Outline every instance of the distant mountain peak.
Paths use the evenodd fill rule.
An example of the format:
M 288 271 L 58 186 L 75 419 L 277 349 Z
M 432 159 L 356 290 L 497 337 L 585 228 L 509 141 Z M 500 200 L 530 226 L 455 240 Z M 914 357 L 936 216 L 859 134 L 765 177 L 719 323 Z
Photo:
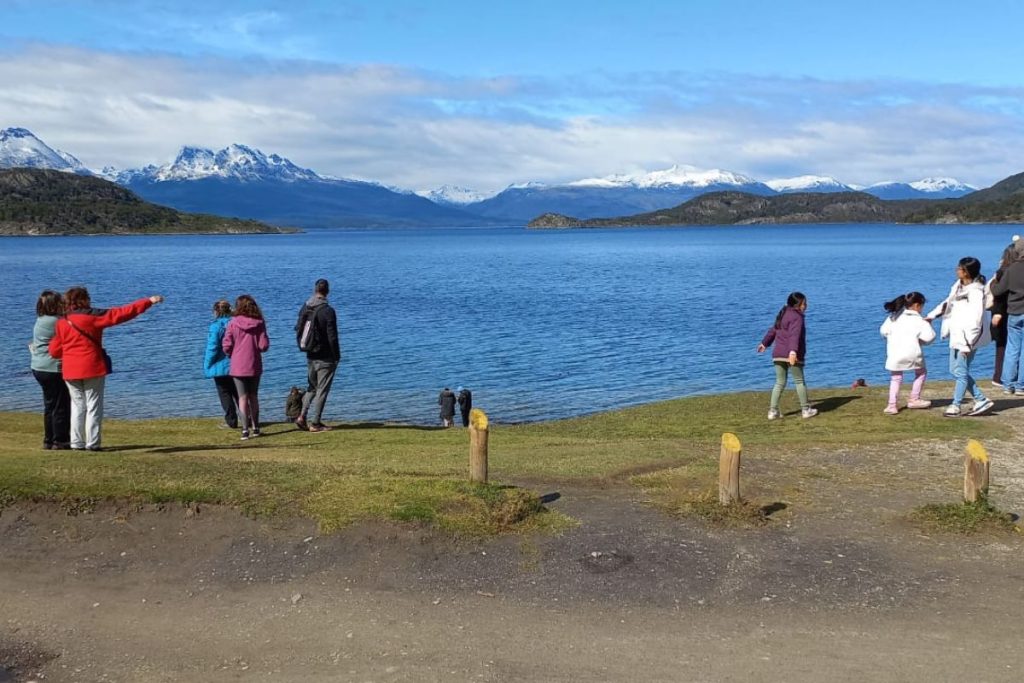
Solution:
M 585 178 L 567 184 L 572 187 L 612 188 L 621 187 L 648 188 L 661 188 L 675 186 L 693 188 L 700 188 L 715 185 L 730 185 L 741 186 L 758 184 L 757 180 L 739 173 L 718 169 L 703 170 L 693 166 L 677 164 L 663 170 L 629 174 L 618 174 L 595 178 Z
M 300 180 L 317 181 L 325 179 L 312 170 L 299 167 L 287 159 L 276 154 L 265 155 L 261 150 L 241 144 L 234 143 L 218 151 L 203 147 L 186 145 L 182 147 L 172 162 L 159 167 L 150 165 L 143 168 L 117 172 L 105 169 L 103 173 L 119 182 L 148 181 L 154 182 L 199 180 L 206 178 L 219 178 L 245 181 L 272 180 L 292 182 Z
M 67 172 L 88 174 L 89 172 L 79 160 L 70 154 L 50 147 L 26 128 L 18 127 L 11 127 L 0 130 L 0 168 L 26 167 L 57 170 Z
M 494 193 L 485 193 L 459 186 L 447 184 L 431 190 L 423 190 L 415 192 L 416 195 L 423 197 L 439 204 L 444 204 L 456 206 L 462 206 L 484 200 L 494 195 Z
M 764 183 L 773 190 L 780 193 L 803 192 L 841 192 L 853 189 L 850 185 L 843 183 L 832 176 L 810 175 L 802 175 L 797 177 L 769 180 Z

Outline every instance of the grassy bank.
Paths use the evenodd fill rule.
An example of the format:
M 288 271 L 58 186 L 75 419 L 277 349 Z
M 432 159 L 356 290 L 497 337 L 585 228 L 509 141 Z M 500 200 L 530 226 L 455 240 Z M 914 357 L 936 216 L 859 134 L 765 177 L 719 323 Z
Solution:
M 309 434 L 284 423 L 267 426 L 265 436 L 242 444 L 235 432 L 217 430 L 213 418 L 105 422 L 104 453 L 41 451 L 41 416 L 28 414 L 0 414 L 0 505 L 21 499 L 61 501 L 76 508 L 95 500 L 214 503 L 235 506 L 255 515 L 308 515 L 328 531 L 361 519 L 422 520 L 453 531 L 482 535 L 537 526 L 563 526 L 567 520 L 551 513 L 535 514 L 535 498 L 501 484 L 528 482 L 534 488 L 598 479 L 626 479 L 635 474 L 716 462 L 718 442 L 723 431 L 738 433 L 747 453 L 898 442 L 914 439 L 992 439 L 1006 435 L 1005 428 L 987 419 L 943 419 L 939 408 L 887 416 L 880 413 L 885 401 L 881 389 L 814 391 L 820 416 L 802 421 L 795 404 L 784 404 L 785 419 L 773 423 L 765 420 L 767 395 L 753 392 L 681 399 L 574 419 L 527 425 L 492 425 L 490 454 L 491 486 L 481 487 L 464 483 L 468 465 L 468 437 L 465 430 L 368 423 L 343 424 L 333 432 Z

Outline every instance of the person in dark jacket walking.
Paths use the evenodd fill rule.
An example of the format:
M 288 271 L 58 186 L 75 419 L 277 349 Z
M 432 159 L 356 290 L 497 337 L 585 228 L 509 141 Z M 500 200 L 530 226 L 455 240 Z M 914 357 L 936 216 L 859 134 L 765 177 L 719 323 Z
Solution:
M 779 311 L 774 324 L 767 332 L 757 348 L 757 353 L 762 353 L 774 343 L 772 358 L 775 369 L 776 380 L 772 392 L 768 420 L 774 420 L 782 417 L 779 407 L 780 398 L 787 382 L 789 372 L 792 372 L 795 387 L 801 406 L 801 417 L 806 418 L 814 417 L 818 411 L 810 405 L 807 394 L 803 369 L 806 358 L 806 333 L 804 319 L 807 303 L 806 296 L 799 292 L 793 292 L 788 296 L 786 305 Z
M 456 401 L 456 396 L 448 387 L 444 387 L 440 393 L 438 399 L 438 403 L 440 407 L 440 418 L 444 427 L 450 427 L 453 425 Z
M 998 280 L 1005 276 L 1006 269 L 1014 260 L 1015 256 L 1014 245 L 1010 244 L 1004 251 L 1001 257 L 999 267 L 987 284 L 986 306 L 991 313 L 990 326 L 990 333 L 995 346 L 995 355 L 992 382 L 992 386 L 1004 388 L 1002 377 L 1008 339 L 1007 324 L 1007 307 L 1009 294 L 1008 290 L 997 296 L 991 293 L 991 289 Z M 1010 378 L 1011 383 L 1017 381 L 1015 376 Z
M 301 307 L 295 329 L 300 349 L 304 349 L 307 357 L 307 370 L 308 388 L 303 395 L 301 412 L 295 423 L 298 428 L 314 432 L 328 431 L 332 429 L 322 423 L 322 413 L 340 361 L 340 350 L 336 313 L 327 300 L 330 288 L 327 279 L 318 279 L 314 286 L 314 292 L 310 299 Z
M 469 427 L 469 418 L 472 407 L 472 392 L 468 389 L 461 386 L 457 388 L 457 399 L 464 427 Z
M 1008 265 L 1004 266 L 996 281 L 991 284 L 990 294 L 998 301 L 1002 296 L 1006 295 L 1006 314 L 1000 323 L 1005 326 L 1007 339 L 1001 378 L 1004 393 L 1012 394 L 1024 391 L 1021 374 L 1021 361 L 1024 354 L 1024 239 L 1017 239 L 1012 246 L 1012 256 Z

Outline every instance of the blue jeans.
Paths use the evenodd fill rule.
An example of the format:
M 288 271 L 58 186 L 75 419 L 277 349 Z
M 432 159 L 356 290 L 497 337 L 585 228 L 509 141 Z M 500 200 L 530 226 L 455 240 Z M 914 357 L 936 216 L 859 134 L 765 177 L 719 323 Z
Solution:
M 965 394 L 969 392 L 974 398 L 976 402 L 987 399 L 977 386 L 974 379 L 970 373 L 970 367 L 975 355 L 976 351 L 966 353 L 950 348 L 950 371 L 955 380 L 954 394 L 952 401 L 953 405 L 960 406 Z
M 1022 351 L 1024 347 L 1024 315 L 1010 315 L 1006 317 L 1007 333 L 1007 343 L 1002 372 L 1001 381 L 1005 387 L 1017 390 L 1021 389 L 1020 374 L 1020 364 Z

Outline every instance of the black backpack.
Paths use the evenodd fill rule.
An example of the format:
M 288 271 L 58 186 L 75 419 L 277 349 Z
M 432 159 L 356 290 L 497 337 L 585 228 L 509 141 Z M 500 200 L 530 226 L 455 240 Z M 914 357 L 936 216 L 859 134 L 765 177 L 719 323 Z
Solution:
M 296 327 L 296 340 L 299 350 L 306 353 L 315 353 L 320 350 L 321 342 L 321 335 L 320 326 L 316 318 L 319 307 L 309 307 L 304 305 L 299 317 Z
M 285 414 L 287 419 L 293 421 L 301 415 L 302 407 L 302 402 L 304 391 L 298 387 L 292 386 L 286 399 Z

